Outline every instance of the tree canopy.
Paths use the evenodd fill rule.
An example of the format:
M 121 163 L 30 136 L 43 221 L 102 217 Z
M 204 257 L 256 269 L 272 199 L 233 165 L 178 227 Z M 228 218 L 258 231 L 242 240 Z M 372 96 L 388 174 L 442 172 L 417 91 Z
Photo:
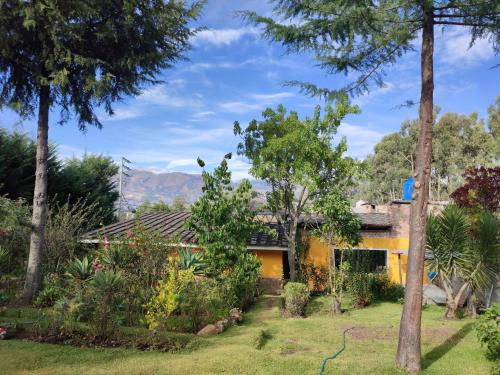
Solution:
M 252 164 L 249 174 L 268 183 L 271 189 L 267 194 L 267 207 L 272 211 L 283 228 L 290 247 L 289 262 L 291 279 L 295 278 L 296 260 L 296 234 L 298 221 L 307 206 L 320 196 L 329 192 L 351 178 L 353 171 L 353 164 L 351 159 L 345 157 L 346 145 L 345 139 L 340 139 L 337 145 L 333 146 L 335 134 L 343 118 L 350 113 L 356 113 L 359 109 L 348 105 L 346 97 L 336 103 L 335 111 L 330 105 L 325 107 L 323 116 L 318 105 L 312 117 L 301 120 L 296 112 L 289 112 L 281 105 L 275 110 L 269 108 L 265 110 L 261 121 L 252 120 L 244 130 L 237 121 L 234 127 L 235 134 L 241 136 L 242 141 L 238 146 L 238 153 L 248 158 Z
M 491 130 L 495 125 L 490 116 L 487 128 L 483 120 L 478 118 L 477 112 L 466 115 L 450 112 L 439 116 L 439 109 L 436 109 L 433 130 L 433 141 L 430 198 L 437 200 L 447 200 L 452 192 L 463 183 L 462 175 L 467 168 L 481 165 L 486 166 L 495 166 L 500 159 L 500 155 L 496 149 L 500 139 Z M 374 153 L 368 156 L 364 164 L 367 169 L 366 178 L 359 180 L 357 198 L 380 203 L 401 198 L 401 185 L 403 180 L 413 175 L 415 169 L 416 151 L 419 124 L 417 120 L 407 120 L 402 123 L 400 131 L 386 135 L 374 148 Z M 491 106 L 490 113 L 496 108 Z

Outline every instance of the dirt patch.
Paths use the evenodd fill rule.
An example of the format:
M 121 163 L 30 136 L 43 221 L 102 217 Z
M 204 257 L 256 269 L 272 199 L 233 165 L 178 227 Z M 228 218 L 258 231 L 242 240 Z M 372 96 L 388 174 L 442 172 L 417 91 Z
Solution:
M 347 333 L 347 336 L 355 340 L 380 340 L 384 341 L 386 340 L 390 341 L 397 340 L 399 333 L 398 327 L 356 327 Z M 447 339 L 452 336 L 455 332 L 452 328 L 441 327 L 439 328 L 424 328 L 422 331 L 422 339 L 432 342 L 440 342 Z M 350 328 L 349 326 L 342 329 Z
M 276 296 L 270 296 L 266 298 L 266 302 L 265 304 L 266 308 L 272 308 L 280 305 L 280 297 Z
M 20 340 L 61 345 L 68 345 L 83 348 L 120 348 L 135 349 L 145 351 L 176 352 L 182 349 L 187 345 L 188 341 L 183 342 L 161 338 L 153 337 L 149 338 L 127 337 L 119 337 L 105 338 L 93 336 L 86 334 L 59 334 L 55 335 L 51 334 L 39 334 L 25 330 L 18 330 L 11 334 L 11 338 Z

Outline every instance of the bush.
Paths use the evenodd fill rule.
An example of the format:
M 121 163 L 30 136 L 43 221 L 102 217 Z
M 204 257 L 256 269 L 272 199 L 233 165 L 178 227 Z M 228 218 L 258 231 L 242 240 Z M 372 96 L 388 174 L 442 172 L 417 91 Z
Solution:
M 476 324 L 477 337 L 481 344 L 486 347 L 486 358 L 494 362 L 494 369 L 500 370 L 500 309 L 499 305 L 495 305 L 485 311 L 485 312 L 478 320 Z
M 358 272 L 354 272 L 349 274 L 347 278 L 347 290 L 351 296 L 353 303 L 355 307 L 364 307 L 368 305 L 372 302 L 374 297 L 373 290 L 373 278 L 371 274 Z
M 291 316 L 304 316 L 306 307 L 309 300 L 309 291 L 306 284 L 294 282 L 290 282 L 285 285 L 284 289 L 283 296 L 285 307 L 286 312 Z
M 44 307 L 52 307 L 55 303 L 61 296 L 60 290 L 57 289 L 52 287 L 47 287 L 43 289 L 42 289 L 33 303 L 35 307 L 41 308 Z
M 386 272 L 381 272 L 373 275 L 372 289 L 375 299 L 380 301 L 397 302 L 404 298 L 404 287 L 391 281 L 388 276 Z
M 205 322 L 216 319 L 226 314 L 228 309 L 223 309 L 226 305 L 219 291 L 219 285 L 213 280 L 203 277 L 195 276 L 192 268 L 187 270 L 179 269 L 173 269 L 170 273 L 168 279 L 164 282 L 160 283 L 155 289 L 155 293 L 147 305 L 146 321 L 150 329 L 156 329 L 160 327 L 181 330 L 187 326 L 189 321 L 189 332 L 197 332 Z
M 93 301 L 95 308 L 92 322 L 97 336 L 106 337 L 111 333 L 118 324 L 119 304 L 119 297 L 124 288 L 124 279 L 120 273 L 109 270 L 96 272 L 89 285 L 94 296 Z

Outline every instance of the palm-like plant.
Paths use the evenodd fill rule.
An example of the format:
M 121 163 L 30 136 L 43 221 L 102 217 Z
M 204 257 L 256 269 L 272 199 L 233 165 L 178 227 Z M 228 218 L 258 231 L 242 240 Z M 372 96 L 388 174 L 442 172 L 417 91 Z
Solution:
M 456 319 L 459 305 L 467 290 L 474 292 L 492 282 L 498 274 L 500 265 L 498 259 L 500 247 L 499 241 L 500 233 L 498 220 L 490 213 L 486 212 L 479 213 L 476 220 L 472 225 L 463 210 L 453 204 L 446 207 L 440 215 L 430 217 L 427 226 L 427 248 L 431 255 L 428 260 L 430 270 L 436 272 L 440 277 L 447 296 L 447 307 L 445 317 L 449 319 Z M 452 284 L 457 281 L 461 281 L 460 288 L 454 289 Z
M 188 249 L 179 249 L 178 254 L 179 255 L 178 264 L 180 269 L 188 269 L 192 268 L 195 275 L 198 275 L 204 273 L 205 265 L 203 261 L 203 254 L 200 252 L 193 252 Z
M 92 263 L 87 259 L 89 258 L 85 257 L 81 260 L 76 258 L 67 265 L 66 270 L 66 275 L 74 279 L 79 281 L 84 282 L 90 279 L 92 275 Z
M 116 323 L 116 319 L 114 305 L 117 296 L 123 289 L 126 281 L 120 273 L 109 270 L 104 270 L 97 273 L 91 280 L 90 285 L 95 291 L 98 297 L 96 301 L 97 306 L 93 322 L 97 330 L 98 336 L 106 337 L 115 323 Z

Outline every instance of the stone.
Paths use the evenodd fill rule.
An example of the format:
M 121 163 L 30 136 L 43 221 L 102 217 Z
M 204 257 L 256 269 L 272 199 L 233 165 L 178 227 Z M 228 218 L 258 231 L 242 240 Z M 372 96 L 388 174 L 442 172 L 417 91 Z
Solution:
M 243 316 L 241 310 L 237 308 L 234 308 L 230 310 L 229 315 L 229 319 L 233 321 L 234 322 L 240 322 L 243 320 Z
M 428 284 L 430 285 L 425 285 L 423 288 L 423 302 L 426 303 L 431 303 L 440 305 L 445 304 L 446 304 L 446 300 L 447 300 L 445 291 L 437 286 L 433 284 Z
M 208 324 L 197 333 L 198 336 L 206 336 L 215 335 L 219 333 L 218 327 L 216 325 L 212 324 Z
M 220 320 L 215 323 L 215 325 L 219 332 L 220 333 L 224 331 L 231 325 L 231 321 L 229 319 L 225 318 L 221 320 Z

